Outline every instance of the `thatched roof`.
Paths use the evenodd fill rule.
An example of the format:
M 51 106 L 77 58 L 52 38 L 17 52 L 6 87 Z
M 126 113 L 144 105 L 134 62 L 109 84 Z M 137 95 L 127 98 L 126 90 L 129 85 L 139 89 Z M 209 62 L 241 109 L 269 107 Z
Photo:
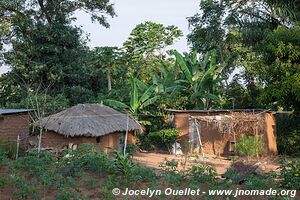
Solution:
M 60 112 L 44 118 L 33 124 L 36 126 L 45 128 L 46 130 L 50 130 L 68 137 L 69 136 L 100 136 L 115 132 L 122 131 L 126 131 L 127 127 L 127 120 L 128 119 L 128 131 L 138 130 L 142 130 L 142 126 L 135 120 L 129 117 L 127 118 L 127 114 L 121 113 L 107 106 L 98 104 L 79 104 Z

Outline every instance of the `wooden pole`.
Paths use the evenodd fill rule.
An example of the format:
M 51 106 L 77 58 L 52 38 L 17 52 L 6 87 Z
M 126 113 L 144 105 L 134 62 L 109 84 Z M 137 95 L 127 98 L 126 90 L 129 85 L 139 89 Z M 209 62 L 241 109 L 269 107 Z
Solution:
M 201 139 L 201 137 L 198 125 L 196 121 L 196 118 L 194 122 L 195 122 L 195 123 L 198 136 L 198 138 L 201 150 L 202 156 L 204 159 L 204 151 Z
M 40 128 L 40 131 L 38 143 L 38 153 L 40 153 L 41 147 L 42 133 L 42 128 Z
M 18 134 L 17 139 L 17 144 L 16 155 L 16 159 L 18 159 L 19 148 L 20 142 L 20 138 Z
M 127 113 L 127 120 L 126 131 L 124 143 L 124 157 L 126 155 L 127 141 L 128 135 L 129 121 L 129 116 Z

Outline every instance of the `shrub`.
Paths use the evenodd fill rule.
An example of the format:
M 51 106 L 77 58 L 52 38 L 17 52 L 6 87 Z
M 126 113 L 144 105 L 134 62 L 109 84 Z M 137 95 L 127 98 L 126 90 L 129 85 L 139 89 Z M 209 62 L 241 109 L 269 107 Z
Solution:
M 296 159 L 292 161 L 287 161 L 289 160 L 284 159 L 281 164 L 280 169 L 279 167 L 280 171 L 281 185 L 285 188 L 290 189 L 294 189 L 299 190 L 300 188 L 300 159 Z
M 188 174 L 191 178 L 193 182 L 202 183 L 209 182 L 213 182 L 215 178 L 217 175 L 215 168 L 211 166 L 207 165 L 201 165 L 199 166 L 191 166 L 193 167 L 189 170 Z
M 139 133 L 136 134 L 136 135 L 138 139 L 138 147 L 144 150 L 151 151 L 153 151 L 155 148 L 147 134 L 143 132 Z
M 130 158 L 128 154 L 124 155 L 118 151 L 116 149 L 114 152 L 115 159 L 114 157 L 113 164 L 113 168 L 114 172 L 118 175 L 120 175 L 124 177 L 126 181 L 129 181 L 132 177 L 133 169 L 135 166 L 135 165 Z
M 64 153 L 64 157 L 59 161 L 58 166 L 64 176 L 75 176 L 80 175 L 80 173 L 84 170 L 86 170 L 101 173 L 109 172 L 111 168 L 111 164 L 109 159 L 107 155 L 100 151 L 99 147 L 98 149 L 94 144 L 82 144 L 75 150 L 66 150 Z
M 157 132 L 150 132 L 148 135 L 152 144 L 153 144 L 158 148 L 167 149 L 170 153 L 171 145 L 175 143 L 178 137 L 179 133 L 177 129 L 164 129 Z
M 242 156 L 246 156 L 250 157 L 263 154 L 264 146 L 263 138 L 262 135 L 251 136 L 241 135 L 241 136 L 238 143 L 236 145 L 236 150 L 238 154 Z

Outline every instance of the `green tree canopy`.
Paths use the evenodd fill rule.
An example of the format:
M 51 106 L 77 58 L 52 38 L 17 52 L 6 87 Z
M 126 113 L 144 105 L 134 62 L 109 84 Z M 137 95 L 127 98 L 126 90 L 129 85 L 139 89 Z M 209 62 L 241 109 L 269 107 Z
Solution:
M 105 16 L 115 16 L 113 5 L 107 0 L 101 0 L 91 1 L 87 0 L 65 1 L 59 1 L 37 0 L 33 1 L 25 0 L 20 0 L 12 1 L 4 0 L 0 2 L 0 31 L 1 45 L 3 48 L 0 56 L 3 62 L 11 68 L 9 72 L 1 78 L 7 82 L 1 82 L 1 86 L 2 90 L 5 95 L 0 102 L 11 101 L 20 101 L 29 89 L 36 90 L 39 88 L 47 89 L 50 95 L 55 95 L 59 93 L 65 93 L 70 96 L 69 89 L 73 87 L 82 88 L 86 94 L 95 92 L 89 80 L 93 74 L 87 66 L 89 57 L 89 50 L 86 45 L 86 40 L 81 29 L 71 24 L 75 19 L 72 15 L 79 10 L 83 10 L 91 15 L 92 20 L 99 22 L 102 26 L 109 27 Z

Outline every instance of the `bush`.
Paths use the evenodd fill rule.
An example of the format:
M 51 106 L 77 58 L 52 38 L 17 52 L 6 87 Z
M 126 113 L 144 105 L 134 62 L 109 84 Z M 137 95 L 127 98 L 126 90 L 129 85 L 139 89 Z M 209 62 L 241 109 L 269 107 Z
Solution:
M 114 152 L 115 157 L 113 161 L 113 170 L 117 175 L 121 175 L 127 181 L 129 181 L 132 177 L 133 171 L 133 167 L 134 169 L 135 165 L 130 158 L 128 154 L 124 155 L 118 151 L 116 149 Z
M 142 150 L 152 151 L 156 148 L 154 147 L 156 146 L 152 145 L 152 143 L 149 137 L 147 136 L 149 135 L 143 132 L 139 133 L 136 134 L 136 135 L 138 139 L 138 144 L 137 144 L 139 148 L 144 149 Z
M 281 164 L 280 168 L 280 172 L 281 184 L 284 188 L 290 189 L 294 189 L 299 190 L 300 188 L 300 159 L 296 159 L 292 161 L 287 161 L 289 160 L 284 159 Z
M 171 147 L 176 141 L 178 137 L 179 133 L 180 132 L 176 129 L 163 129 L 163 130 L 156 132 L 150 132 L 148 135 L 149 138 L 152 144 L 153 144 L 158 148 L 166 149 L 170 152 Z
M 199 166 L 191 166 L 193 167 L 189 170 L 188 174 L 191 178 L 193 182 L 202 183 L 209 182 L 213 182 L 215 178 L 217 175 L 215 168 L 211 166 L 207 165 L 201 165 Z
M 67 150 L 63 153 L 65 154 L 63 158 L 59 161 L 58 166 L 64 176 L 75 176 L 80 175 L 80 173 L 84 170 L 86 170 L 100 173 L 104 173 L 108 172 L 111 168 L 111 163 L 107 155 L 100 151 L 101 150 L 95 146 L 97 145 L 91 144 L 80 144 L 76 150 Z
M 264 148 L 264 144 L 262 135 L 251 136 L 241 135 L 241 136 L 238 143 L 236 145 L 236 150 L 238 154 L 242 156 L 246 156 L 250 157 L 263 154 Z

